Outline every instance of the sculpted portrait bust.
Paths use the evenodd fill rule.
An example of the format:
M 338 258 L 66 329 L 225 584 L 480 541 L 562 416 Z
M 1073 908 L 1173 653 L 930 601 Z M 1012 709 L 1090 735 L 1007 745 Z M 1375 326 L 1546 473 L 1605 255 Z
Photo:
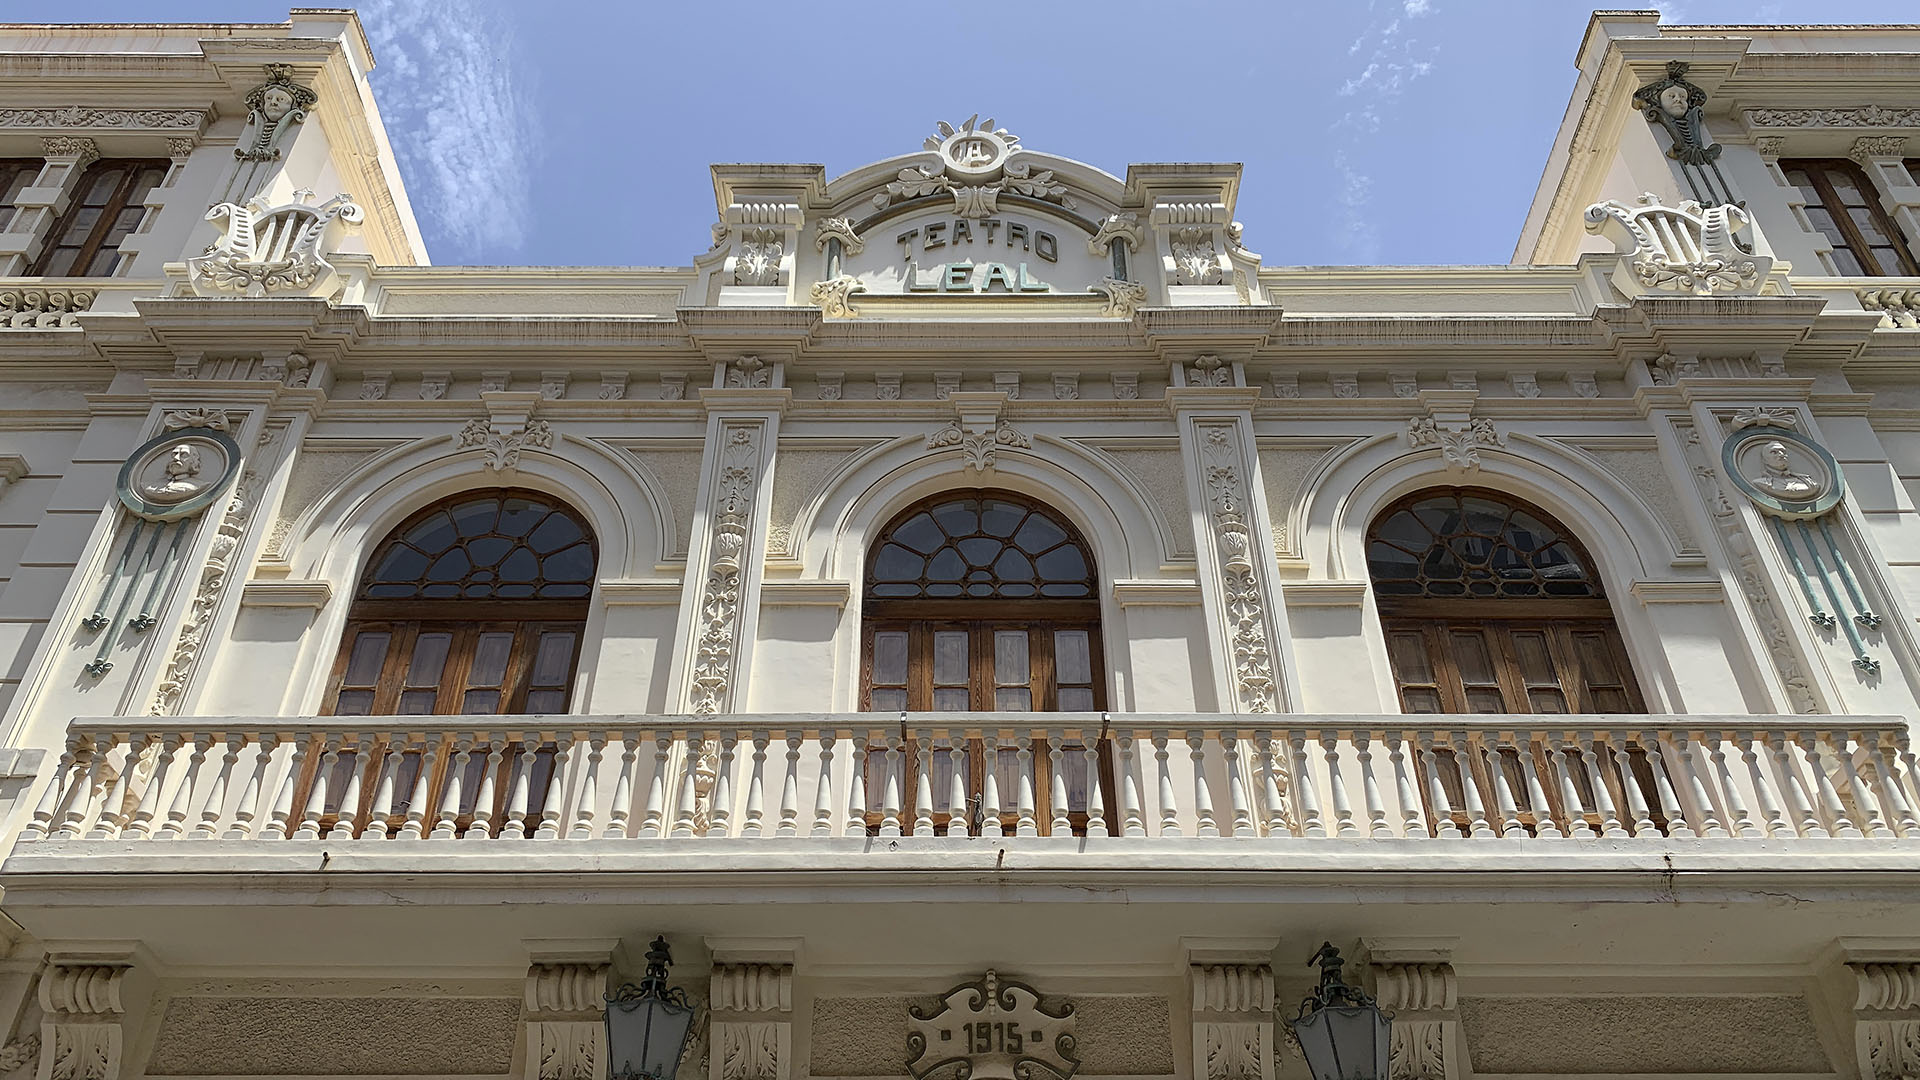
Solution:
M 1784 500 L 1803 501 L 1819 494 L 1826 484 L 1811 475 L 1793 470 L 1791 456 L 1785 444 L 1776 439 L 1767 443 L 1760 452 L 1764 470 L 1761 474 L 1747 478 L 1754 486 Z
M 1829 512 L 1844 496 L 1844 483 L 1837 464 L 1824 448 L 1806 435 L 1783 425 L 1771 423 L 1735 429 L 1723 447 L 1725 471 L 1732 484 L 1766 515 L 1789 520 L 1807 520 Z

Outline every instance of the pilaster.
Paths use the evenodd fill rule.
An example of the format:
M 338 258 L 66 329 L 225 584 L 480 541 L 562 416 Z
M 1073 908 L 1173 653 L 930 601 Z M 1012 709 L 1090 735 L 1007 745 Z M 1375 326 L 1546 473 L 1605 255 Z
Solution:
M 132 951 L 53 953 L 39 983 L 39 1003 L 43 1012 L 36 1080 L 117 1080 L 122 1074 L 128 999 L 124 987 L 135 960 Z
M 1457 1080 L 1464 1075 L 1455 975 L 1450 962 L 1451 948 L 1425 943 L 1385 941 L 1365 943 L 1369 974 L 1379 1006 L 1392 1015 L 1389 1080 Z
M 22 276 L 49 240 L 53 222 L 66 208 L 76 192 L 80 175 L 100 154 L 93 139 L 81 137 L 47 137 L 42 140 L 46 163 L 32 185 L 23 189 L 15 199 L 16 211 L 5 232 L 0 234 L 0 277 Z
M 1276 1073 L 1274 1027 L 1274 979 L 1271 964 L 1272 942 L 1220 942 L 1188 938 L 1186 945 L 1191 1004 L 1193 1075 L 1197 1080 L 1273 1080 Z
M 716 381 L 733 384 L 701 391 L 708 419 L 687 569 L 687 582 L 678 623 L 676 669 L 679 673 L 681 710 L 700 715 L 729 713 L 745 698 L 741 681 L 750 670 L 763 571 L 766 526 L 772 492 L 771 475 L 777 446 L 780 419 L 791 400 L 791 391 L 780 387 L 777 367 L 757 386 L 743 386 L 731 377 L 740 367 L 733 363 L 718 375 Z
M 708 1080 L 786 1080 L 798 1074 L 792 1061 L 793 981 L 798 942 L 790 940 L 708 940 L 713 959 L 708 1006 L 709 1026 Z
M 1169 388 L 1166 398 L 1178 429 L 1193 515 L 1200 583 L 1208 628 L 1217 707 L 1222 712 L 1265 713 L 1290 711 L 1290 660 L 1285 609 L 1275 571 L 1276 559 L 1253 436 L 1251 410 L 1259 394 L 1258 387 L 1232 386 Z
M 526 941 L 529 963 L 525 984 L 524 1040 L 525 1056 L 521 1075 L 526 1080 L 574 1080 L 605 1075 L 607 1052 L 604 1015 L 607 987 L 616 941 L 608 938 L 577 941 Z

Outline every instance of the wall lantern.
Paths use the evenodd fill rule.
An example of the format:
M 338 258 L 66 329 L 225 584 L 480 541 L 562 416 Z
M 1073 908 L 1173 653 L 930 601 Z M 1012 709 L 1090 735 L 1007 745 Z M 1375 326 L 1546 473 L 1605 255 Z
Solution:
M 1324 943 L 1307 964 L 1321 967 L 1319 986 L 1302 1002 L 1299 1013 L 1289 1022 L 1315 1080 L 1386 1080 L 1389 1074 L 1389 1038 L 1391 1022 L 1367 993 L 1341 980 L 1342 957 L 1330 943 Z
M 665 937 L 656 937 L 647 953 L 645 973 L 638 986 L 626 982 L 608 998 L 605 1019 L 611 1080 L 672 1080 L 687 1043 L 696 1013 L 683 990 L 667 988 L 666 980 L 671 958 Z

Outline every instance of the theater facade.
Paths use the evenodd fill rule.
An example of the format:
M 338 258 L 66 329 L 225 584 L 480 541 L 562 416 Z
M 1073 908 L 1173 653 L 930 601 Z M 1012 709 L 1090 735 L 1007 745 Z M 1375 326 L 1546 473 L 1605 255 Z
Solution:
M 1289 1026 L 1324 941 L 1390 1015 L 1393 1078 L 1920 1077 L 1920 635 L 1920 29 L 1671 25 L 1651 12 L 1596 12 L 1575 52 L 1578 82 L 1510 265 L 1293 267 L 1270 225 L 1238 217 L 1239 165 L 1076 163 L 1014 117 L 934 116 L 887 160 L 833 177 L 814 164 L 714 165 L 712 246 L 680 268 L 431 266 L 367 79 L 374 59 L 352 12 L 302 9 L 268 25 L 0 26 L 0 712 L 0 1078 L 483 1077 L 584 1080 L 610 1072 L 605 995 L 642 975 L 657 936 L 696 1014 L 675 1066 L 680 1080 L 1282 1080 L 1309 1075 Z

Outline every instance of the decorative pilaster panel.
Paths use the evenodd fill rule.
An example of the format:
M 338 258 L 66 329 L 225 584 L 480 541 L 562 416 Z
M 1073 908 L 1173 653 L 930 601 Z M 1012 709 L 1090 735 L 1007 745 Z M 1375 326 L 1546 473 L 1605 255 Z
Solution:
M 583 942 L 530 949 L 530 962 L 525 982 L 525 1057 L 522 1075 L 525 1080 L 598 1080 L 606 1075 L 605 1001 L 613 942 Z
M 1377 960 L 1371 965 L 1376 997 L 1381 1007 L 1394 1015 L 1390 1041 L 1389 1080 L 1456 1080 L 1462 1073 L 1457 1049 L 1458 1027 L 1456 980 L 1450 962 L 1381 963 Z
M 708 1080 L 785 1080 L 795 1074 L 791 1059 L 793 966 L 789 963 L 716 963 L 712 971 L 709 1000 L 710 1018 L 710 1049 L 708 1057 Z
M 38 999 L 43 1013 L 36 1080 L 116 1080 L 122 1073 L 124 1003 L 122 990 L 132 963 L 131 957 L 53 956 L 41 976 Z
M 1197 1080 L 1272 1080 L 1276 1068 L 1274 1055 L 1273 972 L 1267 963 L 1194 963 L 1188 968 L 1192 997 L 1194 1076 Z
M 1854 1041 L 1861 1080 L 1909 1080 L 1920 1075 L 1920 962 L 1902 959 L 1863 959 L 1845 965 L 1855 986 Z
M 702 392 L 710 412 L 688 569 L 687 601 L 681 612 L 681 640 L 688 643 L 682 666 L 684 710 L 703 716 L 731 712 L 744 698 L 740 681 L 750 666 L 772 485 L 768 483 L 778 438 L 778 418 L 791 393 L 783 389 L 718 389 Z
M 1169 391 L 1187 465 L 1190 505 L 1200 509 L 1194 516 L 1202 537 L 1196 545 L 1217 681 L 1218 709 L 1239 713 L 1279 713 L 1289 709 L 1284 612 L 1274 575 L 1275 556 L 1270 528 L 1253 526 L 1268 521 L 1253 445 L 1250 414 L 1245 408 L 1258 393 L 1253 388 L 1195 389 Z

